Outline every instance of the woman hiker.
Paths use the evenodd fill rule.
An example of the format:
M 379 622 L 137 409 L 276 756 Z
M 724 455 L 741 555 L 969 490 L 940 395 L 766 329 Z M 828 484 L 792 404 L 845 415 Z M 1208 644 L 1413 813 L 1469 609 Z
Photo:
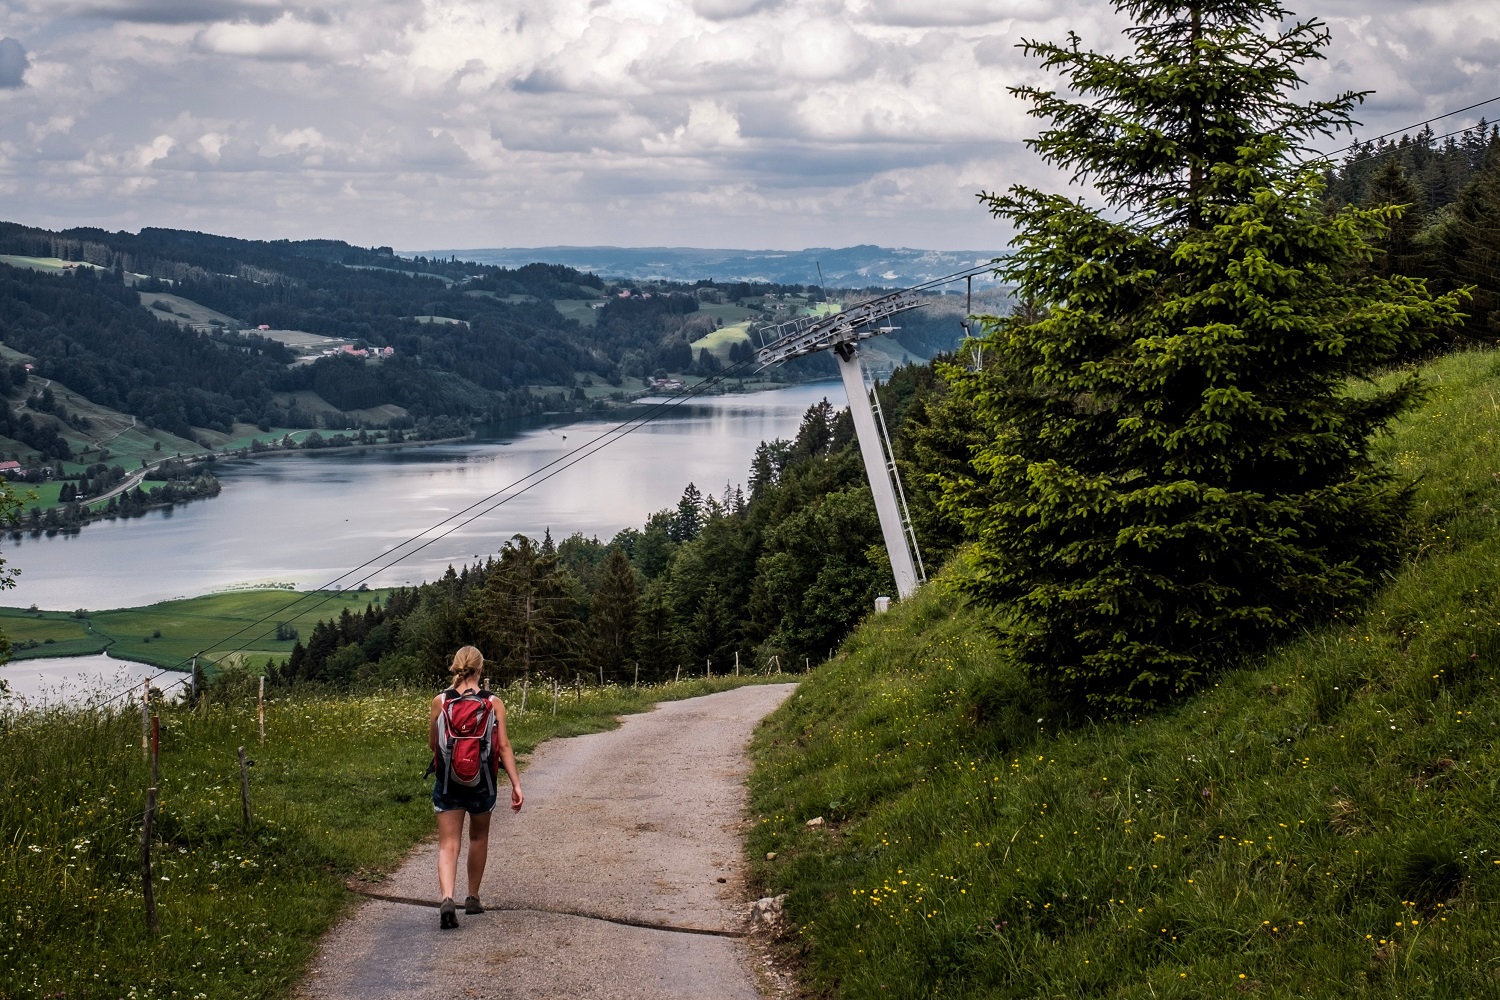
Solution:
M 521 810 L 524 798 L 506 728 L 503 701 L 480 686 L 484 657 L 474 646 L 465 646 L 455 653 L 450 670 L 452 686 L 432 700 L 429 719 L 429 739 L 437 779 L 432 797 L 439 833 L 438 878 L 441 895 L 440 928 L 449 929 L 459 926 L 454 896 L 459 848 L 465 813 L 469 815 L 468 894 L 463 907 L 468 915 L 485 912 L 478 895 L 487 857 L 491 815 L 496 804 L 498 771 L 502 765 L 511 785 L 510 804 L 513 811 Z

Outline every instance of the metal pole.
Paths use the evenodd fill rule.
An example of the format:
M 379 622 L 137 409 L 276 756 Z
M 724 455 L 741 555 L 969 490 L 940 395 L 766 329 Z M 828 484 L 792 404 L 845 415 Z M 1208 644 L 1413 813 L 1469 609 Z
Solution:
M 843 380 L 862 456 L 899 596 L 904 599 L 910 597 L 916 590 L 919 580 L 900 514 L 897 498 L 859 360 L 857 344 L 849 342 L 837 346 L 834 350 Z

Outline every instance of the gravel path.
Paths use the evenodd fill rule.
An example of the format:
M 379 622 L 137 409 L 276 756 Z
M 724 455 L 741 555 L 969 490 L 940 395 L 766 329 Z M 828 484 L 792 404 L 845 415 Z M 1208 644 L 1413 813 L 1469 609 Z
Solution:
M 436 908 L 371 899 L 325 938 L 302 994 L 308 1000 L 340 998 L 503 998 L 629 1000 L 758 1000 L 751 955 L 737 935 L 744 930 L 746 902 L 740 860 L 747 744 L 754 726 L 791 693 L 794 684 L 747 687 L 689 700 L 663 703 L 649 713 L 627 716 L 617 731 L 543 743 L 531 757 L 522 775 L 528 802 L 520 815 L 496 809 L 483 897 L 498 910 L 461 918 L 460 930 L 440 933 Z M 373 890 L 391 897 L 432 900 L 436 893 L 435 840 L 418 848 L 397 873 Z M 459 893 L 464 889 L 464 861 L 459 859 Z

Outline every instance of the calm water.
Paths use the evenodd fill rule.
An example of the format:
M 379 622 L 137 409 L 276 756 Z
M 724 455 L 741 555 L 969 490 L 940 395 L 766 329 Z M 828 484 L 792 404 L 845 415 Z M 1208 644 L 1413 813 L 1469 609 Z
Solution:
M 5 542 L 3 556 L 22 571 L 15 589 L 0 593 L 0 603 L 63 610 L 126 607 L 242 586 L 281 582 L 304 586 L 354 586 L 367 577 L 371 586 L 413 583 L 437 577 L 447 568 L 495 552 L 515 533 L 539 536 L 548 528 L 557 540 L 577 531 L 606 540 L 623 527 L 640 526 L 649 513 L 675 504 L 690 480 L 706 494 L 722 495 L 726 483 L 743 484 L 754 449 L 763 440 L 793 436 L 806 408 L 826 396 L 841 406 L 844 394 L 838 383 L 820 383 L 754 394 L 713 397 L 686 403 L 418 552 L 412 544 L 385 558 L 375 558 L 413 535 L 560 458 L 618 421 L 584 421 L 525 430 L 494 440 L 341 455 L 290 455 L 220 464 L 218 474 L 225 488 L 219 497 L 125 521 L 91 523 L 76 535 Z M 353 575 L 343 575 L 369 559 L 375 562 Z
M 186 672 L 163 675 L 159 668 L 100 654 L 87 656 L 22 660 L 0 665 L 0 678 L 5 680 L 14 699 L 26 707 L 84 699 L 94 692 L 118 692 L 133 686 L 138 687 L 144 678 L 153 678 L 153 686 L 173 697 L 189 678 Z

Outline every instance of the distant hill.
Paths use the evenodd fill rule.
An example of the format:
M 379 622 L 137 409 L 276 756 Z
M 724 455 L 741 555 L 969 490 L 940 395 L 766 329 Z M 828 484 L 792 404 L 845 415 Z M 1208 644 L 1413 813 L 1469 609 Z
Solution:
M 450 258 L 512 268 L 535 262 L 562 265 L 608 278 L 686 282 L 701 281 L 818 285 L 820 264 L 823 283 L 829 287 L 908 287 L 994 260 L 1001 250 L 941 251 L 861 245 L 837 249 L 813 248 L 796 251 L 654 247 L 639 248 L 558 246 L 534 248 L 496 248 L 413 251 L 402 255 L 442 259 Z
M 478 424 L 544 412 L 592 409 L 627 401 L 666 377 L 694 382 L 751 360 L 755 347 L 779 324 L 861 300 L 875 281 L 906 283 L 968 266 L 982 255 L 908 255 L 907 271 L 869 249 L 803 252 L 805 261 L 824 260 L 825 288 L 801 275 L 788 282 L 611 280 L 565 265 L 532 260 L 542 252 L 516 251 L 514 268 L 454 254 L 400 258 L 388 247 L 364 248 L 333 240 L 252 241 L 188 231 L 146 228 L 135 234 L 88 228 L 58 232 L 0 221 L 0 457 L 30 467 L 61 462 L 70 473 L 104 460 L 102 451 L 134 459 L 219 446 L 285 431 L 386 430 L 420 438 L 452 437 Z M 865 353 L 870 369 L 882 374 L 956 348 L 968 302 L 961 285 L 935 291 Z M 797 359 L 769 371 L 735 368 L 734 385 L 743 389 L 829 375 L 825 357 Z M 974 312 L 1002 311 L 1003 293 L 976 288 Z M 609 270 L 601 256 L 591 270 Z

